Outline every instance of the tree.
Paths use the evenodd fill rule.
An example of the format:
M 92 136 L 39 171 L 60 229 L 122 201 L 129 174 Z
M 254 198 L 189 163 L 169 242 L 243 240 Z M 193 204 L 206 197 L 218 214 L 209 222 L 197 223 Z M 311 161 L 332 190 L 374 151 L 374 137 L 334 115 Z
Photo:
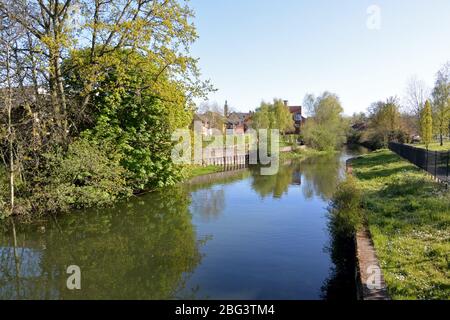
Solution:
M 400 108 L 397 98 L 391 97 L 384 101 L 375 102 L 369 109 L 370 117 L 369 125 L 370 131 L 369 136 L 370 134 L 369 140 L 371 140 L 374 146 L 378 147 L 387 146 L 390 141 L 404 142 L 406 134 L 402 127 Z
M 417 125 L 420 126 L 421 113 L 424 107 L 425 103 L 429 96 L 429 90 L 426 84 L 423 80 L 421 80 L 416 76 L 414 76 L 409 79 L 407 83 L 405 100 L 408 113 L 416 117 L 417 121 Z
M 433 97 L 433 114 L 435 129 L 439 137 L 440 145 L 443 146 L 443 137 L 449 133 L 450 121 L 450 61 L 442 67 L 442 68 L 437 74 L 435 85 L 432 95 Z
M 226 122 L 227 120 L 225 117 L 225 109 L 221 107 L 217 104 L 217 102 L 212 103 L 210 102 L 203 102 L 205 103 L 201 103 L 198 109 L 198 112 L 202 113 L 208 120 L 210 129 L 216 129 L 222 132 L 225 127 Z
M 274 125 L 275 128 L 280 130 L 280 132 L 284 134 L 289 131 L 294 129 L 293 128 L 293 123 L 292 114 L 291 114 L 289 109 L 281 99 L 274 99 L 273 108 L 275 124 Z
M 177 82 L 171 79 L 168 74 L 159 75 L 160 83 L 164 83 L 167 91 L 158 95 L 154 90 L 153 83 L 154 76 L 157 69 L 153 61 L 143 54 L 129 50 L 117 50 L 114 54 L 110 54 L 107 71 L 102 78 L 98 80 L 91 102 L 94 108 L 90 109 L 90 117 L 92 124 L 82 134 L 102 143 L 106 148 L 113 148 L 121 154 L 121 165 L 131 173 L 129 180 L 134 190 L 151 189 L 172 184 L 178 180 L 179 176 L 177 168 L 171 161 L 171 151 L 173 146 L 171 140 L 171 134 L 177 128 L 187 127 L 192 121 L 191 109 L 185 109 L 183 104 L 174 104 L 172 100 L 163 99 L 163 94 L 182 97 L 186 93 L 177 86 Z M 78 91 L 78 84 L 85 82 L 85 75 L 73 71 L 66 74 L 70 77 L 66 81 L 69 91 L 79 94 L 73 97 L 79 101 L 83 99 L 82 93 Z M 80 61 L 80 57 L 88 58 L 85 50 L 80 53 L 74 52 L 73 57 L 65 62 L 64 67 L 73 70 L 81 70 L 74 65 L 85 61 Z
M 8 159 L 9 191 L 9 210 L 11 215 L 14 211 L 15 207 L 15 152 L 15 133 L 13 121 L 13 88 L 14 80 L 17 75 L 14 71 L 14 44 L 19 36 L 21 31 L 8 15 L 4 14 L 0 14 L 0 48 L 0 65 L 1 69 L 0 74 L 0 83 L 1 87 L 2 103 L 4 107 L 2 111 L 6 116 L 6 122 L 0 122 L 0 140 L 6 140 L 7 144 L 7 154 L 6 159 Z
M 426 146 L 427 149 L 432 140 L 433 123 L 432 116 L 432 110 L 430 102 L 427 100 L 425 103 L 424 107 L 421 112 L 421 135 L 422 141 Z
M 196 59 L 190 56 L 189 47 L 197 37 L 196 29 L 190 20 L 194 15 L 191 9 L 175 0 L 112 0 L 108 1 L 96 0 L 92 1 L 84 0 L 20 0 L 14 1 L 0 0 L 0 12 L 9 15 L 11 19 L 21 25 L 27 32 L 20 42 L 22 51 L 31 56 L 37 65 L 36 69 L 42 76 L 40 85 L 48 91 L 52 108 L 52 116 L 55 121 L 51 129 L 55 136 L 65 140 L 67 133 L 77 128 L 77 123 L 69 124 L 70 112 L 77 119 L 84 114 L 86 110 L 92 106 L 92 99 L 98 88 L 98 83 L 105 75 L 108 65 L 116 52 L 126 49 L 132 52 L 140 52 L 153 62 L 156 69 L 151 87 L 157 96 L 161 96 L 166 89 L 159 79 L 167 72 L 178 79 L 178 87 L 186 93 L 182 102 L 188 107 L 192 107 L 192 99 L 203 95 L 211 88 L 208 82 L 199 81 L 199 72 Z M 73 64 L 84 76 L 84 81 L 81 85 L 82 100 L 69 106 L 68 92 L 64 81 L 67 77 L 65 73 L 74 70 L 63 68 L 62 64 L 74 51 L 82 48 L 87 49 L 89 59 L 81 58 L 82 63 Z M 169 100 L 179 105 L 180 101 Z M 33 46 L 25 46 L 29 42 Z
M 272 103 L 267 103 L 263 101 L 260 106 L 255 112 L 253 116 L 253 127 L 256 129 L 277 129 L 281 131 L 279 132 L 285 133 L 293 128 L 293 123 L 292 116 L 288 108 L 281 99 L 274 99 Z
M 253 116 L 253 121 L 252 125 L 254 129 L 270 129 L 271 125 L 271 123 L 270 104 L 263 102 L 262 101 L 260 107 L 256 110 Z
M 49 167 L 47 154 L 61 152 L 60 159 L 79 156 L 75 153 L 65 155 L 74 143 L 81 140 L 75 147 L 81 149 L 92 142 L 99 153 L 110 159 L 112 154 L 120 156 L 120 166 L 126 169 L 127 183 L 137 190 L 156 187 L 174 183 L 180 177 L 168 151 L 172 148 L 171 133 L 176 129 L 186 127 L 191 123 L 195 99 L 206 95 L 212 88 L 209 81 L 201 81 L 196 58 L 191 56 L 190 47 L 197 38 L 197 33 L 192 21 L 194 12 L 181 0 L 0 0 L 0 17 L 7 17 L 10 22 L 6 28 L 15 38 L 6 45 L 1 37 L 0 57 L 8 57 L 8 69 L 3 58 L 1 70 L 1 89 L 11 88 L 0 93 L 1 105 L 0 149 L 5 165 L 10 162 L 16 187 L 16 200 L 23 200 L 30 209 L 32 196 L 36 190 L 43 190 L 48 181 L 39 177 L 53 177 L 51 172 L 45 172 Z M 20 32 L 15 32 L 11 25 L 17 26 Z M 8 109 L 12 123 L 8 126 Z M 78 178 L 72 183 L 78 187 Z M 23 185 L 17 186 L 18 179 Z M 92 184 L 99 180 L 91 179 Z
M 316 98 L 310 94 L 305 97 L 305 104 L 309 110 L 310 115 L 303 130 L 303 133 L 306 144 L 319 150 L 334 150 L 342 146 L 346 139 L 345 135 L 346 131 L 345 122 L 342 115 L 343 110 L 338 96 L 329 92 L 325 92 L 320 96 Z

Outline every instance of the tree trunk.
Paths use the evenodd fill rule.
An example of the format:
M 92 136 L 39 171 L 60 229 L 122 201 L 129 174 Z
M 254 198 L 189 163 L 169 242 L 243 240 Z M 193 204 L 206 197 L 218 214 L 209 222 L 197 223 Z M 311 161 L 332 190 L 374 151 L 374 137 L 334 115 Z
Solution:
M 57 140 L 59 140 L 61 136 L 61 112 L 60 105 L 58 99 L 58 88 L 56 72 L 57 58 L 54 52 L 50 52 L 50 63 L 49 84 L 50 94 L 54 117 L 55 127 L 54 127 L 57 136 Z
M 66 141 L 68 130 L 67 108 L 66 100 L 63 82 L 60 65 L 59 63 L 59 59 L 57 57 L 56 62 L 55 71 L 56 75 L 57 87 L 59 96 L 60 108 L 61 117 L 62 133 L 63 141 Z
M 6 102 L 7 107 L 8 125 L 7 131 L 8 133 L 9 162 L 9 171 L 10 193 L 10 215 L 14 212 L 15 201 L 14 170 L 14 163 L 13 140 L 12 117 L 12 86 L 10 70 L 10 48 L 8 42 L 6 50 L 6 70 L 7 84 L 8 90 Z

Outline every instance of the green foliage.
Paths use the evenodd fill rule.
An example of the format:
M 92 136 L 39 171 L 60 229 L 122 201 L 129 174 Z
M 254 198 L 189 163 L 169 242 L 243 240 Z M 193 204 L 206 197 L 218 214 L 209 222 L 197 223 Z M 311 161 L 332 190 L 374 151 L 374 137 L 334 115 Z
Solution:
M 358 121 L 354 123 L 362 128 L 355 130 L 350 130 L 348 139 L 352 142 L 361 144 L 372 149 L 378 149 L 387 147 L 389 142 L 409 143 L 412 133 L 408 125 L 408 118 L 401 114 L 399 103 L 395 97 L 391 97 L 384 101 L 373 103 L 369 109 L 369 117 L 363 121 Z
M 435 86 L 432 93 L 433 99 L 433 114 L 435 131 L 438 135 L 440 140 L 441 146 L 443 145 L 443 136 L 449 133 L 450 123 L 450 61 L 438 72 L 437 76 Z
M 444 142 L 442 146 L 441 146 L 439 142 L 433 142 L 428 145 L 428 150 L 435 151 L 449 151 L 450 149 L 450 141 L 445 141 L 447 142 Z M 427 146 L 424 144 L 415 144 L 412 146 L 419 148 L 425 148 L 426 150 Z
M 311 117 L 307 121 L 302 131 L 306 144 L 311 147 L 321 151 L 329 151 L 339 149 L 345 141 L 346 137 L 346 129 L 345 122 L 342 116 L 343 110 L 338 97 L 334 94 L 326 92 L 315 99 L 310 95 L 304 100 L 309 100 L 309 112 L 311 113 Z
M 33 281 L 29 281 L 29 272 L 10 273 L 18 258 L 14 254 L 2 255 L 0 262 L 2 290 L 0 290 L 0 299 L 59 299 L 63 300 L 82 299 L 160 299 L 189 298 L 196 293 L 188 291 L 185 296 L 180 293 L 192 273 L 202 260 L 201 247 L 207 240 L 197 234 L 192 222 L 192 216 L 189 211 L 190 201 L 189 193 L 180 186 L 145 195 L 146 199 L 134 198 L 124 202 L 120 202 L 110 208 L 84 210 L 66 216 L 62 219 L 40 219 L 32 224 L 16 224 L 17 243 L 22 269 L 26 271 L 33 270 Z M 82 271 L 82 290 L 67 290 L 66 285 L 67 276 L 66 271 L 67 266 L 73 264 L 74 256 Z M 6 221 L 0 227 L 0 240 L 3 246 L 14 247 L 11 224 Z M 18 281 L 22 285 L 19 292 L 14 285 Z M 36 244 L 40 246 L 37 251 Z
M 340 234 L 348 237 L 354 235 L 362 224 L 363 216 L 362 218 L 361 201 L 362 193 L 355 180 L 352 176 L 348 176 L 347 179 L 342 182 L 338 185 L 335 193 L 334 193 L 332 201 L 331 220 L 330 228 L 333 233 Z
M 54 211 L 67 210 L 71 208 L 77 208 L 106 205 L 131 194 L 131 190 L 127 185 L 127 172 L 120 164 L 120 159 L 119 155 L 107 152 L 94 142 L 87 139 L 80 139 L 70 144 L 66 152 L 59 147 L 44 155 L 45 162 L 36 178 L 36 185 L 31 196 L 31 203 L 36 211 Z
M 114 151 L 121 155 L 121 165 L 130 172 L 129 183 L 134 190 L 152 189 L 174 184 L 181 178 L 179 170 L 171 161 L 171 152 L 173 145 L 170 140 L 173 129 L 186 127 L 192 121 L 191 112 L 183 104 L 183 93 L 174 81 L 169 80 L 168 75 L 162 74 L 159 82 L 165 82 L 165 92 L 167 100 L 154 92 L 154 75 L 157 69 L 152 61 L 140 54 L 124 50 L 111 56 L 108 62 L 108 71 L 99 83 L 92 101 L 94 108 L 91 115 L 95 126 L 83 133 L 95 141 L 106 141 L 109 145 L 114 146 Z M 76 59 L 83 59 L 86 52 L 82 51 L 74 56 L 67 64 L 68 68 L 75 63 L 83 63 Z M 70 78 L 76 81 L 68 81 L 76 92 L 79 78 L 84 76 L 75 72 Z
M 430 102 L 427 100 L 423 109 L 421 113 L 420 123 L 421 125 L 421 135 L 422 143 L 424 143 L 425 144 L 427 149 L 433 138 L 432 133 L 433 127 L 432 110 Z
M 293 123 L 292 116 L 288 108 L 281 99 L 274 99 L 273 103 L 262 102 L 260 106 L 256 111 L 253 116 L 253 129 L 278 129 L 281 133 L 285 133 L 293 128 Z
M 223 167 L 219 166 L 211 165 L 209 166 L 204 167 L 202 166 L 189 166 L 188 168 L 188 172 L 187 176 L 190 178 L 192 178 L 198 176 L 204 175 L 221 172 L 223 171 Z
M 450 217 L 449 213 L 450 203 L 450 194 L 444 186 L 432 180 L 420 169 L 387 150 L 381 150 L 353 160 L 353 171 L 358 179 L 358 184 L 363 193 L 363 205 L 376 249 L 387 283 L 390 296 L 395 299 L 448 299 L 450 283 L 448 275 L 448 254 L 450 250 Z
M 11 66 L 11 81 L 14 88 L 13 107 L 13 142 L 16 169 L 17 213 L 22 200 L 24 210 L 44 211 L 48 208 L 53 211 L 70 207 L 82 207 L 112 201 L 119 196 L 102 183 L 106 181 L 117 181 L 117 187 L 137 191 L 171 185 L 180 180 L 179 168 L 172 163 L 170 153 L 172 148 L 171 133 L 176 129 L 188 127 L 192 119 L 194 99 L 205 96 L 212 88 L 209 81 L 201 81 L 196 59 L 190 55 L 190 47 L 197 38 L 196 28 L 192 21 L 194 13 L 188 4 L 178 0 L 130 1 L 67 1 L 66 5 L 44 1 L 19 2 L 14 6 L 0 5 L 5 27 L 2 33 L 14 34 L 14 62 Z M 98 181 L 93 177 L 82 189 L 68 177 L 75 174 L 68 166 L 62 166 L 69 171 L 65 173 L 59 169 L 54 173 L 47 167 L 56 163 L 81 162 L 79 151 L 83 149 L 79 141 L 88 141 L 99 152 L 113 162 L 112 168 L 121 178 L 119 183 L 116 176 L 105 176 L 100 168 L 92 170 L 92 174 L 99 174 Z M 5 140 L 7 129 L 0 115 L 0 140 Z M 43 195 L 42 199 L 34 195 Z

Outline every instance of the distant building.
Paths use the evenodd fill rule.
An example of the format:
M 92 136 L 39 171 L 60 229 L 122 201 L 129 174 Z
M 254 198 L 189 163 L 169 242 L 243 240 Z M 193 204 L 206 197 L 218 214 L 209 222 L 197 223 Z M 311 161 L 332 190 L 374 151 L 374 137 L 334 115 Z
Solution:
M 209 111 L 202 114 L 194 114 L 193 122 L 199 122 L 201 123 L 201 127 L 202 135 L 209 136 L 213 135 L 214 133 L 214 129 L 218 130 L 222 132 L 224 129 L 226 121 L 225 117 L 221 114 L 216 112 Z
M 227 130 L 234 130 L 235 135 L 236 134 L 244 134 L 248 129 L 248 122 L 250 117 L 250 113 L 234 112 L 232 112 L 227 118 L 227 122 L 226 126 Z
M 284 102 L 285 106 L 289 108 L 289 110 L 292 115 L 294 129 L 294 133 L 296 134 L 300 134 L 303 127 L 307 119 L 303 116 L 302 111 L 302 106 L 289 106 L 288 100 L 284 100 Z

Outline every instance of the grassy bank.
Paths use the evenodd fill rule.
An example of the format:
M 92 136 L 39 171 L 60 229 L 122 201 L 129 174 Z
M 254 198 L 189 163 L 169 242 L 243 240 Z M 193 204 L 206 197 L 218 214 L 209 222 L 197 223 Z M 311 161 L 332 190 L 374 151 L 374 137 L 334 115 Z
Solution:
M 303 149 L 299 149 L 287 152 L 280 153 L 280 159 L 283 160 L 289 160 L 302 159 L 313 156 L 318 156 L 332 154 L 335 152 L 333 151 L 319 151 L 315 149 L 310 148 L 307 148 Z
M 450 151 L 450 141 L 445 141 L 443 146 L 441 146 L 439 142 L 431 143 L 428 147 L 429 150 L 432 151 Z M 427 149 L 426 148 L 425 144 L 412 144 L 411 146 L 419 148 Z
M 418 168 L 387 150 L 381 150 L 353 160 L 353 173 L 357 177 L 358 185 L 363 193 L 362 199 L 364 211 L 385 276 L 390 296 L 394 299 L 450 299 L 450 192 L 442 185 L 435 182 Z
M 187 179 L 190 179 L 195 177 L 214 173 L 221 172 L 223 171 L 223 167 L 219 166 L 210 165 L 205 167 L 201 166 L 193 166 L 188 169 Z

